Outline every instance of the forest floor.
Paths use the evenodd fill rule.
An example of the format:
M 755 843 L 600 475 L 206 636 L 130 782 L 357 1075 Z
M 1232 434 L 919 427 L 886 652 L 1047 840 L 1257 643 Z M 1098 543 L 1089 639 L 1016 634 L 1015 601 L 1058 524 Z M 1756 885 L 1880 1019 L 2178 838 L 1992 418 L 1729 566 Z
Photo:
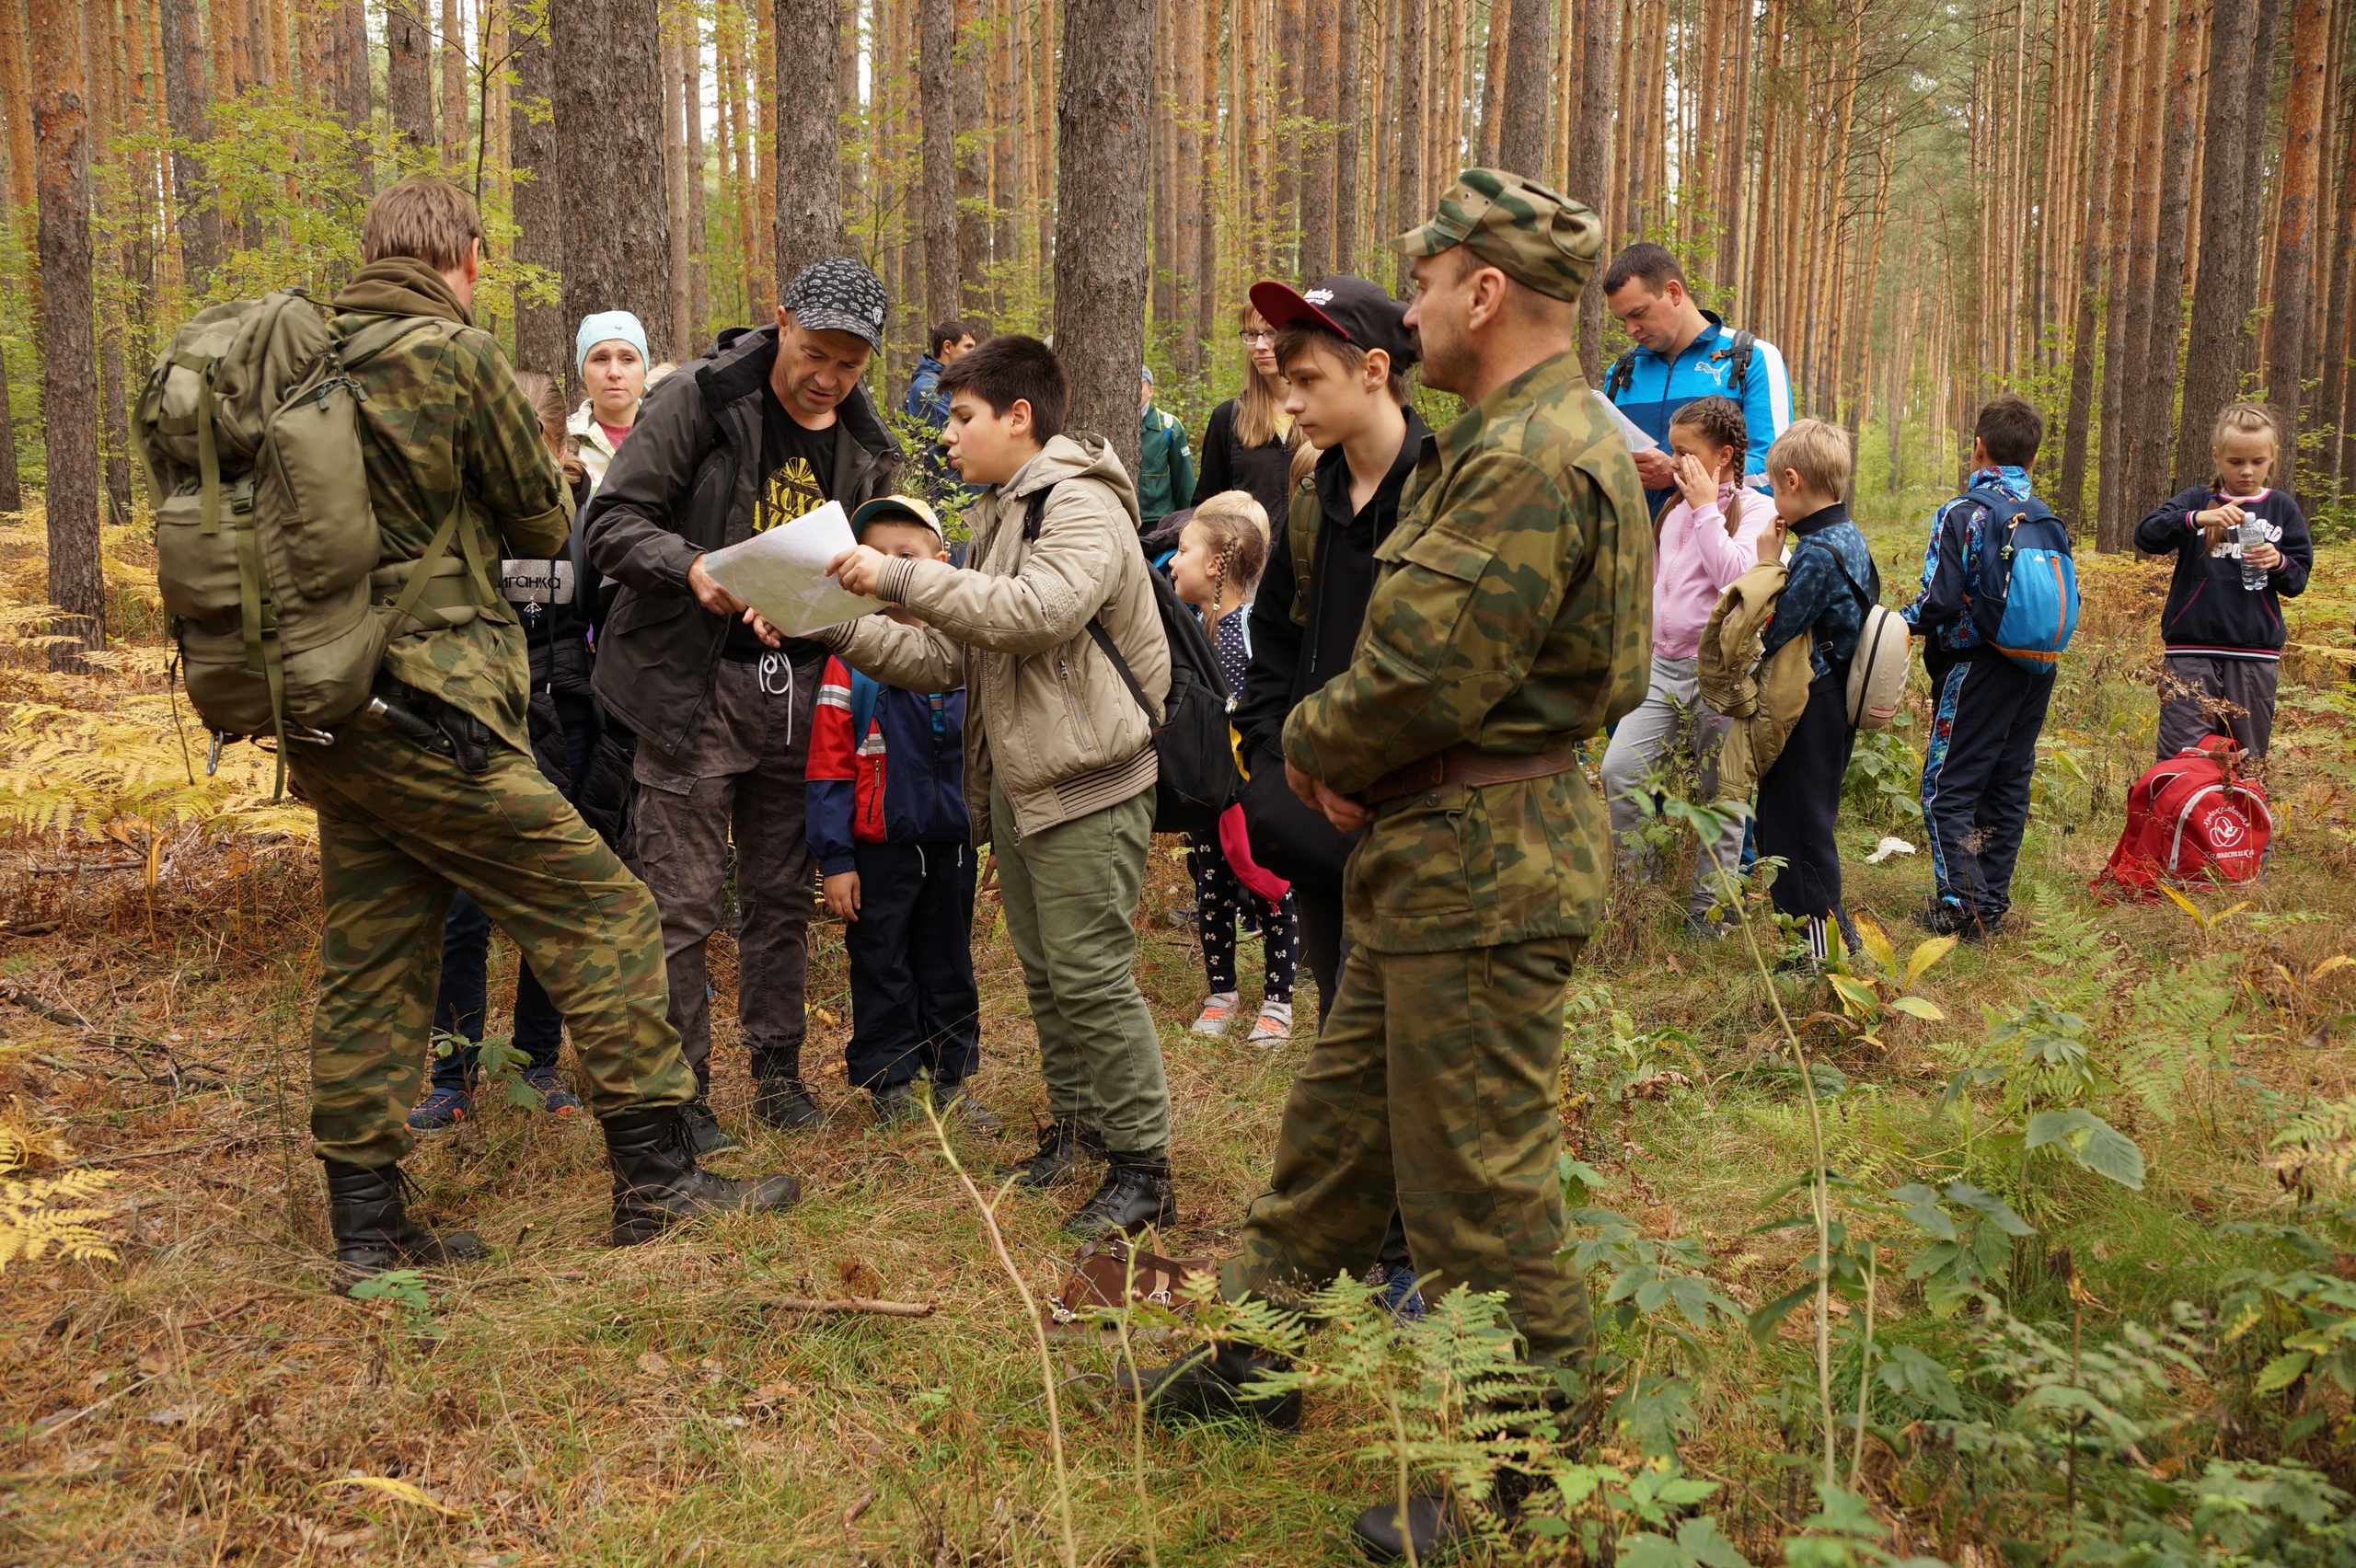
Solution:
M 0 1284 L 0 1563 L 1052 1563 L 1062 1551 L 1048 1416 L 1022 1305 L 931 1132 L 882 1130 L 842 1081 L 848 1030 L 841 928 L 814 926 L 808 1062 L 835 1113 L 827 1130 L 774 1135 L 749 1124 L 744 1058 L 724 1025 L 714 1050 L 722 1118 L 746 1141 L 721 1168 L 798 1173 L 809 1196 L 785 1217 L 727 1217 L 648 1246 L 603 1247 L 607 1177 L 595 1128 L 486 1100 L 456 1134 L 426 1139 L 407 1164 L 435 1222 L 477 1230 L 495 1250 L 488 1264 L 425 1278 L 421 1298 L 355 1301 L 337 1293 L 323 1265 L 324 1205 L 304 1127 L 309 1006 L 316 988 L 317 861 L 297 845 L 261 832 L 19 830 L 0 859 L 0 1127 L 30 1141 L 35 1179 L 77 1162 L 118 1173 L 98 1228 L 114 1262 L 16 1258 Z M 2012 927 L 1987 945 L 1961 947 L 1915 983 L 1945 1021 L 1890 1015 L 1877 1046 L 1803 1026 L 1846 1087 L 1826 1113 L 1831 1162 L 1861 1189 L 1968 1179 L 2012 1203 L 2036 1232 L 1988 1284 L 2021 1317 L 2092 1339 L 2165 1321 L 2177 1300 L 2213 1307 L 2223 1272 L 2260 1244 L 2220 1234 L 2235 1219 L 2283 1219 L 2289 1202 L 2262 1161 L 2285 1114 L 2356 1090 L 2356 706 L 2347 683 L 2356 548 L 2329 549 L 2298 605 L 2269 780 L 2281 826 L 2258 885 L 2192 893 L 2197 920 L 2170 903 L 2101 905 L 2088 894 L 2119 828 L 2125 789 L 2149 761 L 2164 563 L 2087 561 L 2085 629 L 2063 665 Z M 1644 1237 L 1691 1238 L 1715 1288 L 1750 1309 L 1803 1283 L 1813 1232 L 1756 1230 L 1796 1201 L 1770 1201 L 1809 1160 L 1807 1113 L 1766 985 L 1739 940 L 1703 945 L 1681 930 L 1680 884 L 1623 888 L 1574 977 L 1563 1113 L 1571 1149 Z M 1353 1512 L 1385 1494 L 1387 1474 L 1359 1458 L 1383 1417 L 1371 1397 L 1315 1397 L 1296 1436 L 1225 1428 L 1147 1432 L 1133 1470 L 1132 1426 L 1108 1392 L 1114 1348 L 1092 1332 L 1056 1340 L 1063 1441 L 1080 1562 L 1341 1564 Z M 1138 918 L 1138 974 L 1164 1030 L 1182 1219 L 1161 1251 L 1216 1258 L 1263 1184 L 1288 1077 L 1310 1043 L 1314 999 L 1304 987 L 1294 1040 L 1273 1052 L 1189 1036 L 1203 988 L 1193 937 L 1172 918 L 1192 898 L 1176 840 L 1157 840 Z M 1711 1508 L 1753 1562 L 1768 1562 L 1811 1507 L 1790 1457 L 1817 1442 L 1804 1310 L 1761 1342 L 1715 1319 L 1686 1344 L 1649 1320 L 1611 1331 L 1623 1358 L 1676 1366 L 1691 1404 L 1672 1424 L 1686 1473 L 1717 1483 Z M 2047 1562 L 2061 1485 L 1931 1440 L 1900 1394 L 1877 1390 L 1862 1486 L 1891 1548 L 1962 1563 Z M 2149 1171 L 2139 1192 L 2053 1159 L 1998 1153 L 1994 1100 L 1934 1113 L 1958 1068 L 1984 1060 L 1983 1020 L 2043 998 L 2088 1018 L 2101 1113 L 2139 1144 Z M 2147 1437 L 2153 1475 L 2238 1443 L 2287 1456 L 2299 1444 L 2347 1482 L 2345 1398 L 2309 1390 L 2311 1437 L 2218 1360 L 2180 1373 L 2181 1447 Z M 977 1173 L 1025 1150 L 1043 1107 L 1018 968 L 992 905 L 977 913 L 985 1096 L 1011 1129 L 997 1141 L 957 1135 L 955 1147 Z M 1888 833 L 1921 846 L 1897 739 L 1888 792 L 1854 789 L 1842 833 L 1852 909 L 1878 921 L 1903 955 L 1928 884 L 1926 856 L 1864 857 Z M 20 673 L 1 698 L 18 768 L 34 711 L 96 721 L 133 693 L 157 693 L 150 666 L 65 680 Z M 1015 1260 L 1035 1297 L 1066 1273 L 1073 1248 L 1057 1228 L 1086 1187 L 1008 1196 L 998 1207 Z M 1914 1283 L 1883 1278 L 1878 1320 L 1893 1338 L 1962 1365 L 1974 1313 L 1940 1316 Z M 930 1317 L 811 1316 L 780 1309 L 779 1297 L 858 1296 L 932 1303 Z M 1877 546 L 1893 600 L 1911 586 L 1919 519 L 1879 530 Z M 1632 1471 L 1667 1452 L 1641 1433 L 1609 1432 L 1600 1458 Z M 2002 1429 L 2001 1386 L 1958 1377 L 1971 1413 Z M 1839 1010 L 1824 981 L 1784 992 L 1793 1017 Z M 732 1015 L 733 949 L 716 937 L 717 1020 Z M 496 946 L 494 1032 L 511 997 L 514 951 Z M 1256 944 L 1245 941 L 1244 1017 L 1257 1005 Z M 2084 1312 L 2046 1262 L 2066 1247 Z

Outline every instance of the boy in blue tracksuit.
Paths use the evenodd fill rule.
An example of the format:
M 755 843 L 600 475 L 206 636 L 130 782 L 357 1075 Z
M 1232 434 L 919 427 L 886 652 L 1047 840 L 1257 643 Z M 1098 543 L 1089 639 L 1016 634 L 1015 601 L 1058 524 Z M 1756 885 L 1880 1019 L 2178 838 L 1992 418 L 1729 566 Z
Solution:
M 845 1055 L 850 1084 L 872 1092 L 879 1121 L 889 1126 L 919 1114 L 913 1081 L 920 1070 L 930 1078 L 935 1106 L 980 1131 L 996 1132 L 999 1122 L 959 1086 L 979 1067 L 978 997 L 969 948 L 976 870 L 963 792 L 964 693 L 922 694 L 882 685 L 830 658 L 821 680 L 805 771 L 807 839 L 821 870 L 827 909 L 844 921 L 854 1029 Z M 852 514 L 858 540 L 898 559 L 946 559 L 946 546 L 930 509 L 921 500 L 894 495 L 867 502 Z
M 1727 397 L 1738 402 L 1743 409 L 1749 444 L 1743 465 L 1745 476 L 1764 476 L 1768 450 L 1791 421 L 1791 397 L 1786 367 L 1776 347 L 1728 328 L 1719 317 L 1699 307 L 1674 257 L 1662 246 L 1646 242 L 1630 246 L 1614 258 L 1601 281 L 1607 306 L 1629 332 L 1634 345 L 1611 364 L 1604 376 L 1604 394 L 1625 418 L 1654 439 L 1659 449 L 1634 455 L 1654 512 L 1676 491 L 1669 446 L 1669 425 L 1680 409 L 1704 397 Z
M 1973 623 L 1972 604 L 1980 590 L 1982 559 L 2004 525 L 1987 496 L 2025 502 L 2033 497 L 2028 474 L 2041 442 L 2044 421 L 2033 405 L 2008 393 L 1980 410 L 1967 492 L 1941 506 L 1932 525 L 1917 598 L 1899 612 L 1921 638 L 1934 692 L 1934 710 L 1920 791 L 1935 889 L 1917 920 L 1933 932 L 1978 939 L 1995 933 L 2009 907 L 2010 885 L 2027 820 L 2037 745 L 2054 684 L 2053 666 L 2033 671 L 1987 645 Z

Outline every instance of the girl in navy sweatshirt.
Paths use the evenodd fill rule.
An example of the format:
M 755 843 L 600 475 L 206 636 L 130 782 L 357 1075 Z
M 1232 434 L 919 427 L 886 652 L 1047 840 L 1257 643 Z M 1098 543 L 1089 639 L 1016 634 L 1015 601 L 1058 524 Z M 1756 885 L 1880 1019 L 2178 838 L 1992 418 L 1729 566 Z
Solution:
M 2171 498 L 2142 519 L 2133 541 L 2146 554 L 2174 553 L 2177 559 L 2161 624 L 2165 653 L 2156 755 L 2164 760 L 2211 733 L 2227 733 L 2254 758 L 2267 755 L 2275 704 L 2279 658 L 2286 636 L 2280 601 L 2304 591 L 2314 552 L 2306 522 L 2290 493 L 2267 488 L 2280 437 L 2271 413 L 2260 404 L 2239 402 L 2223 409 L 2213 429 L 2214 479 Z M 2248 523 L 2257 523 L 2264 541 L 2242 542 Z

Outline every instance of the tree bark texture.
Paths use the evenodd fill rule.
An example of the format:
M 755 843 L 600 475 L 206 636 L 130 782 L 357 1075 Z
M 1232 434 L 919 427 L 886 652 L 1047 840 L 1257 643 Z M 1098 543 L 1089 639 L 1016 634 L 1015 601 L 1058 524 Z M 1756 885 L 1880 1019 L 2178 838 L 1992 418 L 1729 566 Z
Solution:
M 661 51 L 656 0 L 568 0 L 550 11 L 551 101 L 564 252 L 563 314 L 569 323 L 597 311 L 627 309 L 638 317 L 647 334 L 650 361 L 673 358 L 669 301 L 669 224 L 664 180 Z
M 956 98 L 953 125 L 961 134 L 955 145 L 959 316 L 984 298 L 989 246 L 988 190 L 988 142 L 985 86 L 988 17 L 979 0 L 955 0 L 956 35 L 953 56 Z M 1139 164 L 1137 173 L 1149 179 L 1148 166 Z
M 1581 74 L 1578 87 L 1578 124 L 1568 140 L 1571 160 L 1565 193 L 1603 215 L 1608 212 L 1607 193 L 1611 184 L 1612 97 L 1616 70 L 1613 7 L 1591 3 L 1581 9 Z M 1578 342 L 1584 374 L 1591 386 L 1601 386 L 1604 309 L 1600 270 L 1581 294 Z
M 777 79 L 773 104 L 776 279 L 780 294 L 805 265 L 844 251 L 840 202 L 839 104 L 837 100 L 839 21 L 835 0 L 775 0 Z
M 2255 295 L 2257 248 L 2255 192 L 2245 188 L 2245 138 L 2254 85 L 2259 0 L 2214 0 L 2200 208 L 2201 230 L 2182 390 L 2182 416 L 2174 455 L 2173 490 L 2200 482 L 2210 474 L 2209 433 L 2217 413 L 2235 395 L 2249 310 Z
M 201 144 L 209 134 L 204 110 L 203 77 L 204 54 L 193 0 L 162 0 L 159 17 L 162 63 L 167 122 L 176 139 Z M 175 147 L 169 164 L 185 282 L 192 293 L 200 293 L 216 263 L 220 240 L 219 211 L 203 191 L 204 173 L 194 151 Z M 14 5 L 16 0 L 0 0 L 0 5 Z
M 2267 393 L 2282 430 L 2284 449 L 2271 477 L 2279 487 L 2298 493 L 2297 440 L 2300 423 L 2303 376 L 2311 329 L 2309 321 L 2324 114 L 2330 94 L 2327 72 L 2331 0 L 2292 0 L 2290 75 L 2284 99 L 2283 153 L 2280 167 L 2281 212 L 2274 230 L 2275 252 L 2273 306 L 2268 324 Z
M 549 104 L 553 86 L 550 48 L 542 21 L 538 33 L 516 36 L 510 117 L 510 153 L 514 187 L 514 260 L 562 275 L 564 268 L 561 208 L 555 129 Z M 516 364 L 551 375 L 560 386 L 571 384 L 571 343 L 561 303 L 537 304 L 519 294 L 516 302 Z
M 687 190 L 691 177 L 687 161 L 684 85 L 678 33 L 691 24 L 690 14 L 675 11 L 664 28 L 662 50 L 665 202 L 669 225 L 669 304 L 673 342 L 690 353 L 694 340 L 687 202 Z
M 918 213 L 923 236 L 925 305 L 928 326 L 956 317 L 960 309 L 958 225 L 956 209 L 954 42 L 956 30 L 954 0 L 916 0 L 918 32 L 918 114 L 921 123 L 921 175 Z
M 1136 173 L 1144 167 L 1153 59 L 1153 0 L 1067 0 L 1057 111 L 1059 200 L 1056 249 L 1055 342 L 1071 380 L 1068 427 L 1105 435 L 1130 472 L 1136 473 L 1139 439 L 1137 400 L 1143 362 L 1141 331 L 1146 306 L 1148 221 L 1145 189 Z
M 22 491 L 17 454 L 11 395 L 4 346 L 0 346 L 0 513 L 14 513 L 23 509 Z
M 1510 29 L 1504 51 L 1504 77 L 1499 95 L 1498 160 L 1504 168 L 1543 181 L 1549 168 L 1549 78 L 1553 50 L 1553 7 L 1543 0 L 1528 0 L 1510 8 Z M 1434 170 L 1435 181 L 1444 177 L 1441 170 Z
M 2184 0 L 2179 4 L 2166 82 L 2166 125 L 2164 138 L 2150 329 L 2136 420 L 2135 493 L 2154 501 L 2170 489 L 2171 421 L 2178 383 L 2178 357 L 2183 339 L 2183 305 L 2195 132 L 2203 57 L 2203 11 L 2201 6 Z M 2139 500 L 2133 509 L 2139 512 L 2150 502 Z
M 465 34 L 458 0 L 441 0 L 439 109 L 439 135 L 444 168 L 455 175 L 467 161 L 468 77 Z
M 1361 197 L 1359 122 L 1365 76 L 1361 60 L 1362 0 L 1343 0 L 1335 30 L 1338 87 L 1334 144 L 1334 235 L 1332 271 L 1356 274 L 1361 266 L 1359 216 Z
M 1400 95 L 1397 120 L 1389 129 L 1396 138 L 1396 188 L 1393 223 L 1399 233 L 1424 219 L 1422 154 L 1425 110 L 1426 99 L 1425 29 L 1429 0 L 1399 0 L 1400 35 L 1398 44 Z M 1408 259 L 1396 258 L 1397 286 L 1403 293 L 1411 282 Z
M 386 11 L 387 109 L 401 143 L 413 150 L 431 146 L 433 135 L 431 98 L 430 34 L 421 9 L 426 0 L 392 0 Z M 216 95 L 226 87 L 216 71 L 214 88 Z M 602 11 L 605 0 L 589 0 L 590 7 Z
M 1300 135 L 1300 233 L 1298 271 L 1303 282 L 1312 282 L 1334 272 L 1334 234 L 1335 176 L 1334 120 L 1335 93 L 1334 39 L 1328 17 L 1322 10 L 1309 20 L 1299 40 L 1304 52 L 1304 118 L 1309 123 Z
M 2072 339 L 2072 359 L 2059 492 L 2061 516 L 2073 528 L 2085 529 L 2085 482 L 2088 451 L 2102 277 L 2111 192 L 2108 170 L 2098 165 L 2088 171 L 2088 202 L 2079 259 L 2078 298 Z M 2125 29 L 2108 29 L 2103 65 L 2097 79 L 2094 126 L 2106 127 L 2124 60 Z M 2218 0 L 2222 6 L 2236 0 Z
M 93 335 L 91 196 L 81 7 L 75 0 L 35 0 L 29 11 L 39 258 L 43 287 L 40 323 L 42 364 L 49 599 L 63 614 L 54 630 L 80 640 L 52 647 L 52 668 L 80 668 L 80 651 L 103 647 L 105 602 L 99 547 L 97 353 Z

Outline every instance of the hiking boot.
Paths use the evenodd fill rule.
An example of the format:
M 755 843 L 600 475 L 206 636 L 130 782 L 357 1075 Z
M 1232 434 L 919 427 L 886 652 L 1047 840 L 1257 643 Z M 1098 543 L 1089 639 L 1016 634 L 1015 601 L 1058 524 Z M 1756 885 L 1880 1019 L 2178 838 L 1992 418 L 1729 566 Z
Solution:
M 471 1115 L 471 1095 L 466 1090 L 434 1087 L 409 1113 L 406 1125 L 414 1133 L 433 1133 L 453 1129 Z
M 791 1046 L 753 1052 L 751 1065 L 756 1090 L 752 1113 L 756 1120 L 777 1131 L 797 1132 L 824 1128 L 828 1116 L 801 1075 L 800 1046 Z
M 999 1171 L 1000 1177 L 1013 1177 L 1017 1186 L 1044 1190 L 1087 1160 L 1105 1158 L 1102 1135 L 1073 1121 L 1058 1120 L 1042 1132 L 1037 1151 L 1032 1156 L 1013 1163 Z
M 1004 1121 L 987 1109 L 969 1091 L 964 1090 L 957 1082 L 936 1082 L 930 1090 L 935 1110 L 944 1123 L 960 1122 L 971 1131 L 988 1136 L 997 1136 L 1004 1131 Z
M 614 1176 L 611 1244 L 621 1247 L 648 1241 L 672 1225 L 711 1213 L 740 1210 L 784 1210 L 799 1200 L 803 1184 L 791 1175 L 777 1174 L 744 1181 L 722 1178 L 699 1168 L 687 1107 L 663 1106 L 610 1114 L 601 1124 Z
M 374 1170 L 327 1159 L 324 1163 L 336 1262 L 350 1279 L 356 1280 L 405 1265 L 449 1265 L 477 1261 L 487 1255 L 487 1250 L 472 1232 L 458 1230 L 437 1233 L 417 1225 L 406 1214 L 405 1200 L 418 1193 L 414 1183 L 395 1164 Z
M 1281 1430 L 1295 1431 L 1301 1425 L 1302 1399 L 1298 1389 L 1270 1398 L 1248 1395 L 1242 1387 L 1264 1372 L 1278 1369 L 1282 1364 L 1275 1357 L 1252 1352 L 1219 1341 L 1207 1351 L 1196 1353 L 1177 1363 L 1152 1368 L 1116 1368 L 1115 1384 L 1121 1395 L 1140 1400 L 1155 1420 L 1173 1423 L 1252 1418 Z
M 884 1129 L 895 1129 L 923 1119 L 916 1084 L 911 1080 L 887 1086 L 873 1092 L 872 1098 L 877 1124 Z
M 706 1098 L 699 1095 L 681 1108 L 681 1118 L 692 1144 L 694 1153 L 699 1159 L 740 1148 L 739 1143 L 721 1127 Z
M 583 1109 L 583 1102 L 563 1081 L 553 1067 L 525 1071 L 521 1077 L 522 1083 L 540 1096 L 539 1108 L 543 1113 L 560 1117 L 574 1117 Z
M 1911 914 L 1911 922 L 1934 936 L 1964 936 L 1980 926 L 1980 920 L 1975 912 L 1958 900 L 1949 898 L 1933 898 Z
M 1149 1227 L 1168 1228 L 1176 1224 L 1178 1214 L 1168 1159 L 1108 1153 L 1108 1170 L 1097 1192 L 1063 1224 L 1064 1233 L 1085 1240 L 1099 1240 L 1116 1235 L 1132 1235 Z
M 1350 1533 L 1364 1555 L 1381 1562 L 1404 1561 L 1412 1540 L 1415 1561 L 1420 1564 L 1449 1557 L 1479 1538 L 1472 1511 L 1477 1510 L 1509 1527 L 1519 1519 L 1522 1503 L 1533 1488 L 1532 1479 L 1524 1472 L 1506 1469 L 1496 1475 L 1490 1498 L 1474 1504 L 1449 1493 L 1415 1494 L 1406 1501 L 1406 1530 L 1401 1530 L 1400 1506 L 1394 1500 L 1368 1508 L 1356 1518 Z

